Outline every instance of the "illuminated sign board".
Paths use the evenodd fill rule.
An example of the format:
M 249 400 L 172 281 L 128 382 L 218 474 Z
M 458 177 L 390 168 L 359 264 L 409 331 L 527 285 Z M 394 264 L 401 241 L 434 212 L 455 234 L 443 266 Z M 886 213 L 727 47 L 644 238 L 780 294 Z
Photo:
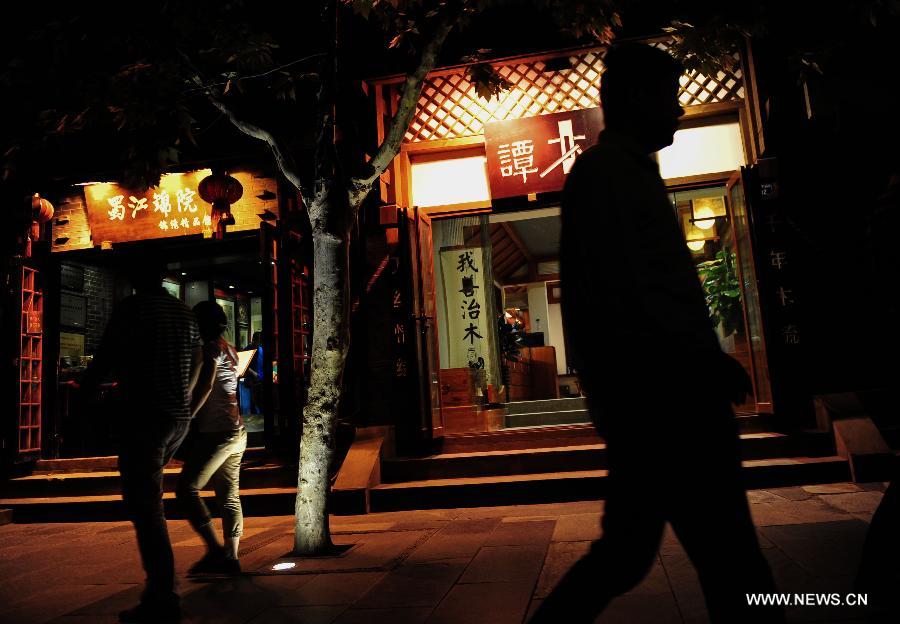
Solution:
M 485 144 L 491 197 L 495 199 L 561 190 L 568 174 L 578 155 L 595 143 L 602 128 L 602 116 L 599 107 L 488 123 L 485 127 Z
M 167 174 L 162 177 L 159 185 L 140 192 L 126 189 L 111 183 L 88 184 L 84 189 L 88 221 L 94 243 L 132 241 L 146 239 L 201 234 L 210 235 L 212 231 L 211 206 L 201 199 L 196 191 L 200 181 L 211 173 L 208 169 L 182 174 Z

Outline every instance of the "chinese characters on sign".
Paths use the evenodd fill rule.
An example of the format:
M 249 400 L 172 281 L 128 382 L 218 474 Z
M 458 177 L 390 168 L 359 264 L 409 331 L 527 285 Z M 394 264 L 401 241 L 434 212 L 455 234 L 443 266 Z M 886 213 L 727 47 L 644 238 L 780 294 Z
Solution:
M 449 367 L 454 368 L 465 367 L 484 368 L 489 356 L 489 321 L 485 303 L 486 296 L 483 280 L 483 249 L 479 247 L 456 247 L 442 249 L 440 253 L 443 280 L 444 298 L 446 305 L 448 324 Z
M 485 128 L 485 138 L 489 180 L 492 198 L 519 196 L 534 193 L 560 190 L 578 155 L 596 142 L 602 124 L 599 108 L 595 108 L 488 123 Z
M 408 368 L 406 354 L 406 323 L 401 319 L 403 310 L 403 296 L 400 288 L 394 288 L 392 295 L 392 315 L 394 319 L 394 355 L 393 376 L 396 378 L 406 378 L 408 375 Z
M 203 214 L 198 212 L 198 208 L 194 200 L 197 192 L 186 188 L 176 190 L 177 206 L 177 214 L 172 214 L 172 219 L 168 218 L 173 211 L 169 192 L 165 190 L 156 190 L 152 191 L 153 213 L 160 213 L 160 219 L 156 226 L 161 230 L 185 230 L 203 228 L 211 228 L 211 218 L 209 213 Z M 147 210 L 148 204 L 148 197 L 137 198 L 133 194 L 129 197 L 127 206 L 123 205 L 125 195 L 119 194 L 106 199 L 110 207 L 107 213 L 110 221 L 126 221 L 126 211 L 130 211 L 131 220 L 136 219 L 138 212 Z
M 147 239 L 201 234 L 207 236 L 212 234 L 211 206 L 201 199 L 197 190 L 200 181 L 210 174 L 209 170 L 200 170 L 188 173 L 163 175 L 158 186 L 142 191 L 127 189 L 112 183 L 102 183 L 90 184 L 84 187 L 87 216 L 94 245 Z M 257 215 L 257 208 L 248 202 L 240 201 L 232 206 L 232 211 L 238 213 L 250 211 Z M 250 174 L 241 172 L 234 175 L 248 187 L 256 182 Z M 272 201 L 272 207 L 267 209 L 277 212 L 277 203 Z

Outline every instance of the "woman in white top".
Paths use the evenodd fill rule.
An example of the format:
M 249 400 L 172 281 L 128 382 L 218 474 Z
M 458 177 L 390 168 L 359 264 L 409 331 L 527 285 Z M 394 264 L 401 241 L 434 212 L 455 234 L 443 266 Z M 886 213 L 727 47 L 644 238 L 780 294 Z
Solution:
M 238 548 L 243 529 L 243 520 L 239 490 L 239 476 L 241 460 L 247 444 L 247 437 L 238 408 L 237 391 L 237 356 L 234 348 L 223 337 L 227 324 L 227 318 L 222 308 L 216 303 L 205 301 L 193 307 L 204 344 L 204 362 L 191 400 L 192 424 L 184 463 L 177 487 L 177 497 L 193 527 L 203 539 L 207 548 L 207 554 L 189 569 L 189 573 L 239 574 Z M 222 518 L 224 546 L 218 541 L 208 509 L 200 496 L 200 491 L 212 480 Z

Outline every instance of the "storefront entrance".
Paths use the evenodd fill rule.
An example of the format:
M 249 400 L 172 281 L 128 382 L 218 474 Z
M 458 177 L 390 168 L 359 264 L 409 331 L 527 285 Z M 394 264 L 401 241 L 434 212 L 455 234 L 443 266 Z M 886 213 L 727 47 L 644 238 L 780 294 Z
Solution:
M 444 428 L 446 434 L 589 422 L 576 378 L 566 359 L 566 350 L 560 310 L 559 263 L 560 208 L 556 207 L 533 210 L 435 219 L 432 226 L 436 318 Z
M 434 290 L 434 322 L 443 434 L 464 434 L 516 428 L 583 424 L 590 421 L 576 372 L 567 359 L 567 339 L 562 322 L 559 265 L 560 207 L 554 206 L 531 210 L 442 217 L 435 215 L 430 221 Z M 770 408 L 771 402 L 748 225 L 739 175 L 671 188 L 670 201 L 698 269 L 715 329 L 723 350 L 739 361 L 753 378 L 755 395 L 737 409 L 738 413 L 752 413 Z
M 201 301 L 214 301 L 223 307 L 229 322 L 225 337 L 239 351 L 239 367 L 245 371 L 239 381 L 239 406 L 252 446 L 262 446 L 279 432 L 279 412 L 284 399 L 280 393 L 278 355 L 285 350 L 278 334 L 279 303 L 275 247 L 269 228 L 230 235 L 227 239 L 141 241 L 125 248 L 77 251 L 58 255 L 59 297 L 58 318 L 48 319 L 58 337 L 58 370 L 55 396 L 49 397 L 53 403 L 53 457 L 88 457 L 115 454 L 115 436 L 120 420 L 129 416 L 121 412 L 113 377 L 102 386 L 99 399 L 86 404 L 77 400 L 71 381 L 76 381 L 97 352 L 108 321 L 118 302 L 133 292 L 123 269 L 123 258 L 136 255 L 165 269 L 164 288 L 191 308 Z M 302 308 L 305 282 L 297 278 L 298 304 Z M 298 331 L 304 332 L 303 309 L 298 309 Z M 310 346 L 300 338 L 301 375 L 304 349 Z

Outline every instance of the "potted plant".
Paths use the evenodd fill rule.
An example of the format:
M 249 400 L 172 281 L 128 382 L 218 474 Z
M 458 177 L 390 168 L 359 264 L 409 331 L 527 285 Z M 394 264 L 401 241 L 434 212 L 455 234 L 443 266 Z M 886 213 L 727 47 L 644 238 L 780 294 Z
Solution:
M 742 329 L 743 325 L 743 316 L 741 304 L 741 286 L 735 268 L 736 254 L 727 247 L 716 253 L 715 259 L 699 263 L 697 269 L 702 282 L 706 300 L 710 313 L 711 320 L 723 341 L 729 338 Z
M 505 391 L 505 399 L 508 404 L 510 400 L 510 375 L 509 362 L 519 362 L 520 350 L 524 345 L 521 321 L 515 320 L 512 324 L 508 322 L 504 313 L 497 317 L 500 358 L 501 378 Z

